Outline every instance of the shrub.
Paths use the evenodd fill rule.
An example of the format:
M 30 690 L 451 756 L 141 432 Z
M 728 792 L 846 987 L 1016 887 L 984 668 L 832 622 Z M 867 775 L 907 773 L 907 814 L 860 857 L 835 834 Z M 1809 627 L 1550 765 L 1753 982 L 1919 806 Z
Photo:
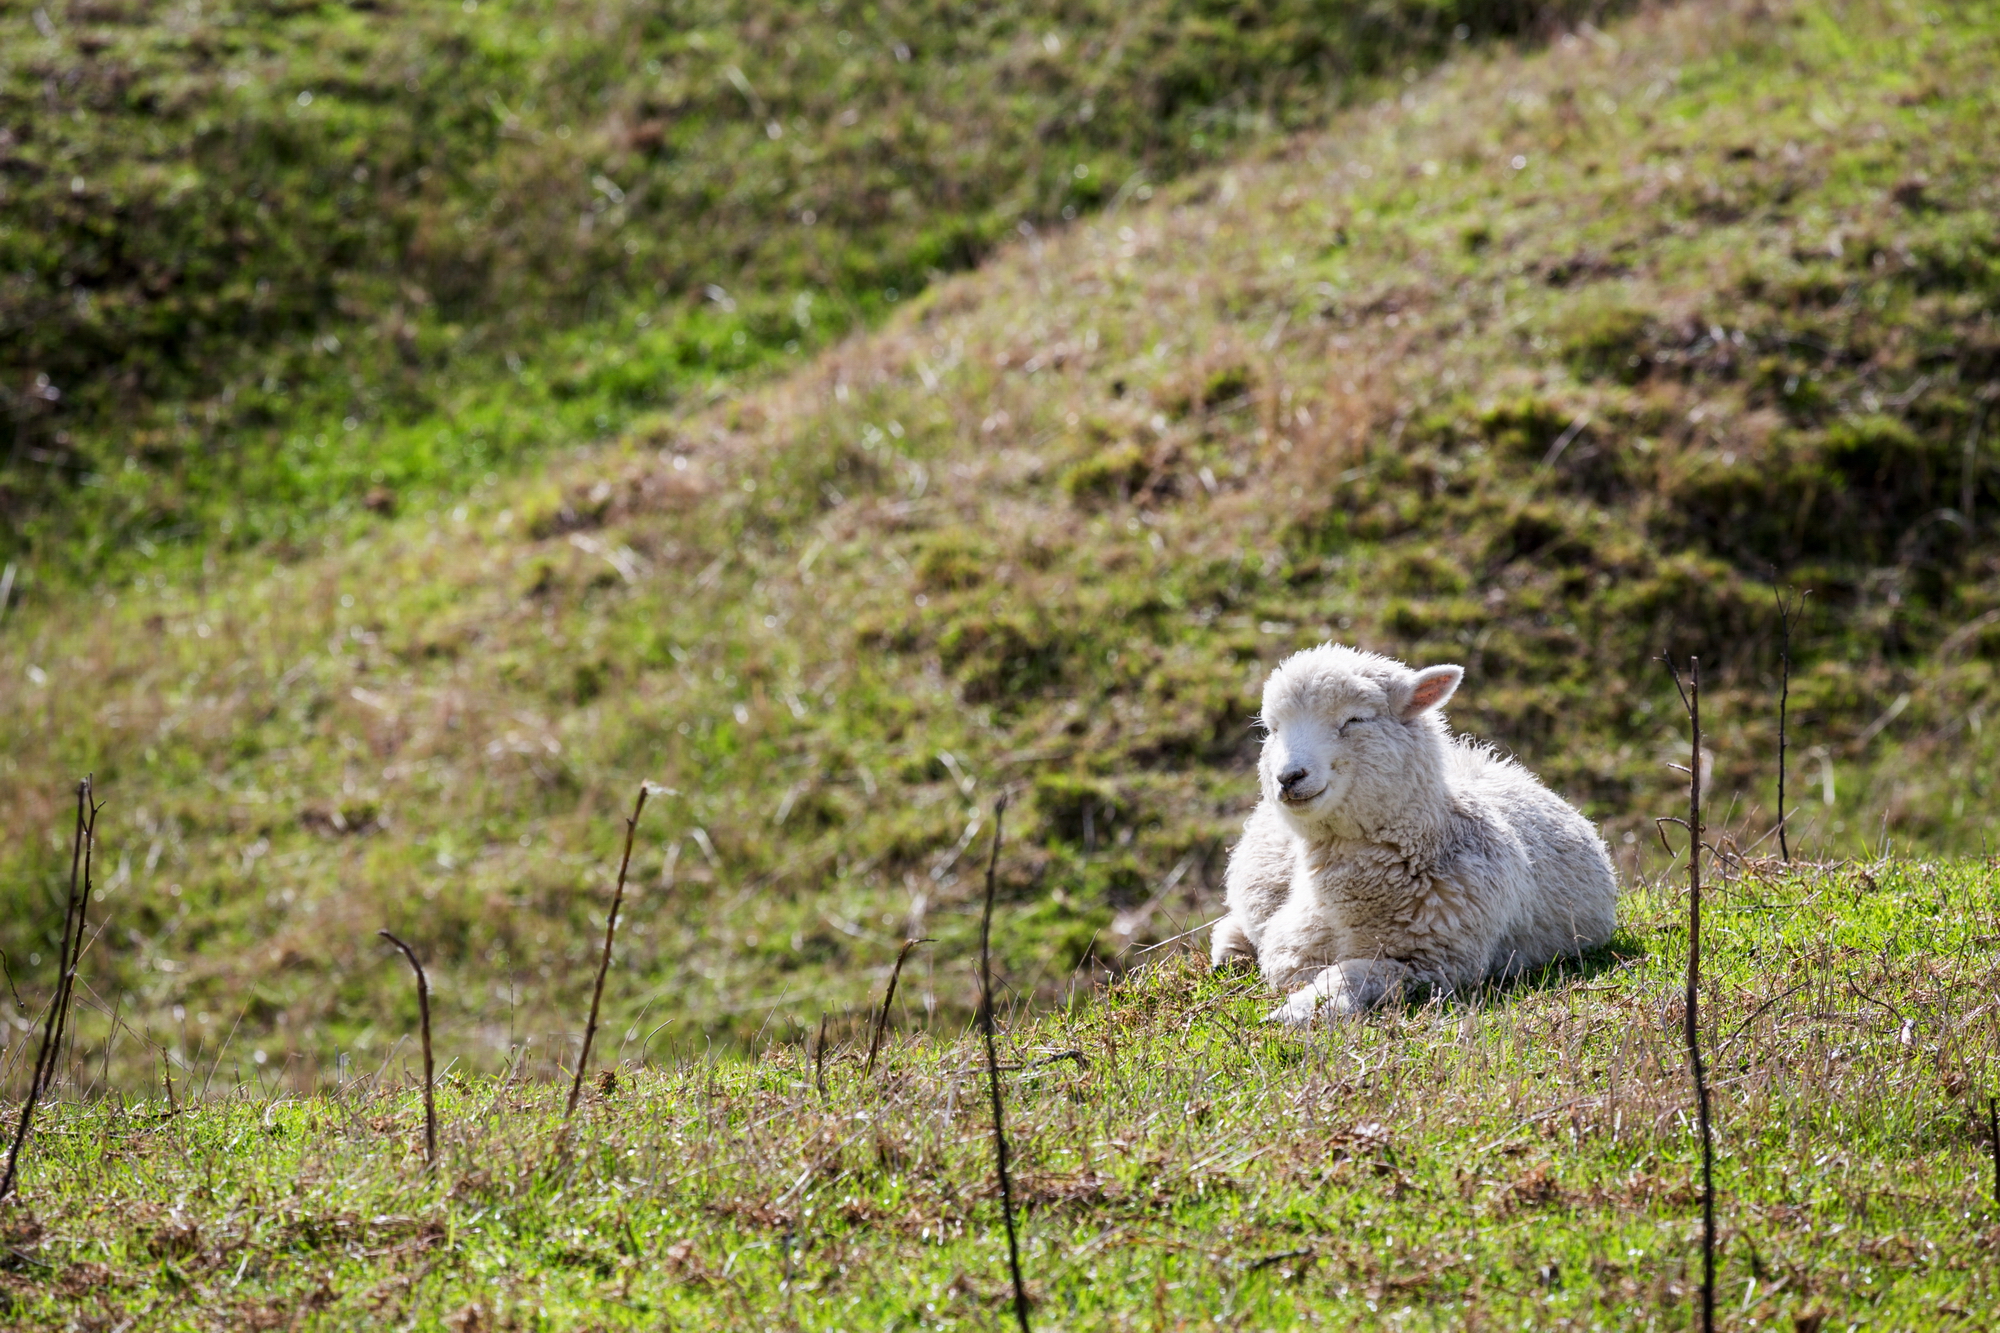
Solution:
M 1585 380 L 1605 379 L 1632 385 L 1646 377 L 1650 363 L 1651 321 L 1647 312 L 1615 301 L 1601 300 L 1581 303 L 1570 310 L 1557 334 L 1565 357 L 1573 372 Z
M 992 553 L 967 533 L 950 533 L 931 538 L 922 546 L 915 564 L 919 585 L 932 592 L 969 589 L 984 581 L 987 571 L 993 563 Z
M 1200 404 L 1204 409 L 1213 410 L 1244 398 L 1252 389 L 1254 382 L 1253 374 L 1248 367 L 1238 363 L 1225 366 L 1213 372 L 1204 383 L 1200 397 Z
M 1143 451 L 1135 444 L 1128 441 L 1112 445 L 1099 451 L 1072 468 L 1064 475 L 1062 484 L 1067 494 L 1076 502 L 1086 505 L 1128 500 L 1147 480 L 1151 471 Z
M 975 702 L 1005 701 L 1013 707 L 1064 681 L 1075 646 L 1061 628 L 1021 613 L 993 615 L 970 615 L 952 622 L 938 638 L 941 663 L 958 677 L 967 700 Z
M 1033 803 L 1039 835 L 1044 842 L 1082 847 L 1093 840 L 1101 846 L 1110 843 L 1112 828 L 1122 822 L 1130 823 L 1133 811 L 1109 783 L 1076 774 L 1056 772 L 1037 775 L 1033 788 Z
M 1523 396 L 1496 404 L 1479 415 L 1478 427 L 1495 449 L 1514 457 L 1539 461 L 1575 417 L 1573 412 L 1549 400 L 1532 396 Z

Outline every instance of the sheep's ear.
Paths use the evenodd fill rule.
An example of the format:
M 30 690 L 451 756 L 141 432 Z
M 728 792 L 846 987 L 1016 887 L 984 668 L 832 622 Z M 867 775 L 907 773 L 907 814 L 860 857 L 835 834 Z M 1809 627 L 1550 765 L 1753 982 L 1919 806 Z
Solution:
M 1453 696 L 1463 677 L 1463 668 L 1456 665 L 1438 665 L 1416 673 L 1409 699 L 1402 709 L 1402 717 L 1406 720 L 1414 719 L 1425 712 L 1443 705 Z

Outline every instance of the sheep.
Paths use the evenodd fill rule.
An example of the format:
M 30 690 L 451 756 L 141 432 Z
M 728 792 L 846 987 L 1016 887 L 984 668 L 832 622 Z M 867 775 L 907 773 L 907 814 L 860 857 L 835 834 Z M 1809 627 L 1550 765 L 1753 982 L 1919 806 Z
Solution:
M 1446 995 L 1492 979 L 1506 979 L 1605 944 L 1615 928 L 1617 886 L 1609 853 L 1591 822 L 1522 767 L 1477 741 L 1451 735 L 1439 711 L 1464 679 L 1461 666 L 1442 665 L 1416 670 L 1382 655 L 1328 643 L 1287 657 L 1266 680 L 1260 719 L 1267 733 L 1258 765 L 1262 797 L 1227 865 L 1226 914 L 1211 934 L 1216 967 L 1253 963 L 1287 999 L 1266 1020 L 1298 1026 L 1321 1014 L 1356 1014 L 1421 985 Z

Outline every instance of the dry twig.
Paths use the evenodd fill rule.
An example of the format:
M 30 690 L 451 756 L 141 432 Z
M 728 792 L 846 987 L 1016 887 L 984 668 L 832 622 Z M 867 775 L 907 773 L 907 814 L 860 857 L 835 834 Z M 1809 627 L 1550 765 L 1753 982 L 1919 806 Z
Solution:
M 5 1199 L 15 1189 L 19 1154 L 31 1129 L 33 1113 L 41 1096 L 53 1082 L 78 958 L 81 952 L 89 891 L 89 860 L 94 841 L 94 823 L 98 808 L 92 799 L 92 780 L 88 775 L 77 787 L 77 810 L 73 843 L 71 880 L 65 903 L 63 935 L 57 956 L 57 989 L 47 1011 L 41 1045 L 0 1180 L 0 1199 Z
M 986 1050 L 997 1165 L 1014 1295 L 1015 1314 L 1021 1333 L 1029 1333 L 1028 1302 L 1019 1260 L 1009 1169 L 1009 1153 L 1005 1132 L 996 1047 L 990 968 L 990 929 L 995 895 L 996 875 L 1006 797 L 996 800 L 994 836 L 987 869 L 985 905 L 982 918 L 980 952 L 980 1013 Z
M 94 839 L 95 821 L 102 806 L 94 800 L 93 778 L 87 776 L 83 785 L 86 789 L 87 814 L 82 837 L 82 883 L 76 906 L 74 939 L 59 957 L 61 973 L 54 1043 L 50 1051 L 49 1062 L 42 1084 L 44 1091 L 53 1086 L 66 1037 L 74 1049 L 74 1034 L 68 1031 L 68 1020 L 72 1010 L 77 972 L 87 935 L 87 912 L 93 889 Z
M 627 822 L 627 833 L 613 899 L 609 912 L 606 932 L 587 1023 L 565 1112 L 565 1123 L 573 1116 L 580 1094 L 583 1079 L 598 1022 L 602 993 L 611 958 L 617 925 L 638 822 L 651 789 L 650 784 L 642 782 L 632 814 Z
M 823 1103 L 829 1098 L 824 1076 L 824 1060 L 827 1036 L 828 1018 L 823 1010 L 814 1047 L 814 1083 Z
M 1788 813 L 1786 802 L 1786 763 L 1788 743 L 1788 709 L 1791 633 L 1796 613 L 1802 611 L 1804 598 L 1812 595 L 1809 588 L 1795 600 L 1788 594 L 1778 595 L 1782 630 L 1781 659 L 1781 691 L 1778 746 L 1778 830 L 1782 861 L 1790 863 L 1787 831 Z
M 1993 1097 L 1989 1097 L 1989 1125 L 1994 1163 L 1994 1189 L 1996 1206 L 2000 1206 L 2000 1106 Z
M 1685 687 L 1670 658 L 1666 660 L 1691 721 L 1691 758 L 1689 768 L 1689 815 L 1686 823 L 1690 832 L 1689 905 L 1689 949 L 1684 1007 L 1684 1033 L 1697 1102 L 1697 1112 L 1702 1145 L 1703 1278 L 1700 1293 L 1700 1325 L 1704 1333 L 1714 1333 L 1715 1247 L 1716 1237 L 1712 1172 L 1712 1137 L 1706 1072 L 1700 1049 L 1698 1007 L 1701 944 L 1700 923 L 1701 887 L 1701 739 L 1699 659 L 1691 656 L 1688 682 Z
M 885 1032 L 891 1006 L 902 968 L 908 956 L 915 947 L 932 941 L 930 937 L 907 939 L 899 952 L 886 986 L 884 998 L 872 1033 L 864 1069 L 864 1078 L 871 1076 L 881 1041 Z
M 426 1130 L 426 1169 L 436 1170 L 437 1145 L 432 1044 L 431 1038 L 427 978 L 419 959 L 411 947 L 384 927 L 377 934 L 388 941 L 403 953 L 416 974 L 422 1051 L 424 1066 L 424 1099 Z

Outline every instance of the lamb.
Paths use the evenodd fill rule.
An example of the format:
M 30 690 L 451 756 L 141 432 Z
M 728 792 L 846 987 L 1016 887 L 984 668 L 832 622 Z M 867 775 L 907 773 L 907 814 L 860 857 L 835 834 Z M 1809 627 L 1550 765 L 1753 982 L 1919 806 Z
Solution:
M 1461 666 L 1441 665 L 1419 670 L 1374 653 L 1328 644 L 1289 656 L 1266 680 L 1261 719 L 1267 733 L 1258 768 L 1262 797 L 1227 865 L 1226 914 L 1211 935 L 1215 965 L 1255 963 L 1269 984 L 1290 996 L 1266 1021 L 1304 1025 L 1321 1012 L 1352 1015 L 1422 984 L 1444 994 L 1515 976 L 1606 943 L 1614 930 L 1617 888 L 1610 856 L 1591 822 L 1522 767 L 1472 739 L 1451 736 L 1439 711 L 1464 678 Z

